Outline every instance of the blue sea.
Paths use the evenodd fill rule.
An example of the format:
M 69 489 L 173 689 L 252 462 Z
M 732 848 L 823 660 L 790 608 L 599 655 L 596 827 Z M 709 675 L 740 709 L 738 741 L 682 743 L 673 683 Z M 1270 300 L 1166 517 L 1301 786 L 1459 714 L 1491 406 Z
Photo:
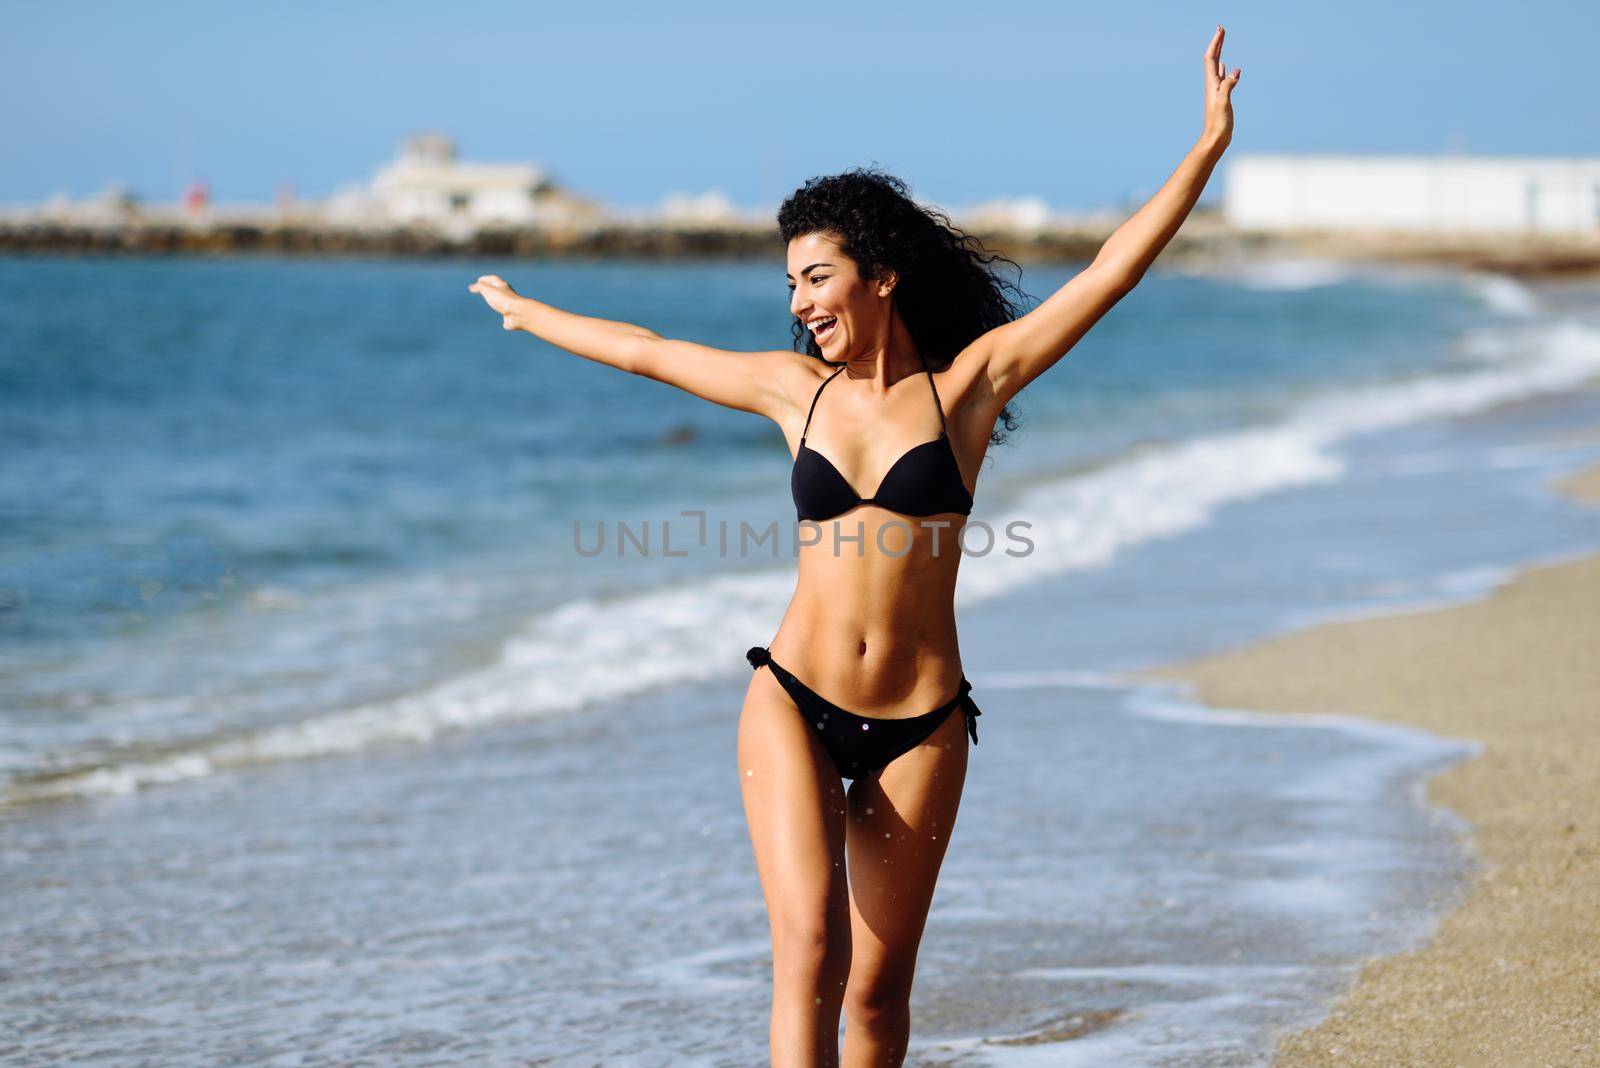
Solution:
M 787 291 L 779 257 L 767 263 L 0 258 L 0 933 L 6 1063 L 744 1065 L 765 1062 L 770 965 L 765 911 L 744 825 L 733 757 L 748 647 L 770 639 L 794 584 L 788 453 L 776 426 L 503 330 L 466 285 L 488 271 L 554 305 L 736 350 L 788 347 Z M 910 1064 L 1265 1065 L 1277 1033 L 1316 1023 L 1365 957 L 1417 946 L 1471 878 L 1471 829 L 1423 800 L 1425 778 L 1474 752 L 1470 743 L 1358 719 L 1212 711 L 1128 673 L 1316 621 L 1482 597 L 1520 565 L 1600 549 L 1597 513 L 1550 492 L 1551 481 L 1600 458 L 1600 295 L 1579 285 L 1530 286 L 1499 276 L 1300 259 L 1153 274 L 1017 402 L 1023 424 L 982 466 L 973 521 L 997 536 L 968 540 L 957 597 L 965 667 L 985 715 L 919 960 Z M 1042 300 L 1076 268 L 1027 266 L 1022 288 Z M 774 525 L 782 544 L 740 549 L 740 531 Z M 1018 523 L 1031 549 L 1006 553 Z

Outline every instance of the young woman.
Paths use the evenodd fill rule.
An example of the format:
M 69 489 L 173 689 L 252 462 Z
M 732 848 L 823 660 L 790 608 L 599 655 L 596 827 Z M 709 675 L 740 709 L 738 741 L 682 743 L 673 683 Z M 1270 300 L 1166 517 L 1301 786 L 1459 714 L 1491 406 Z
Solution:
M 859 1066 L 901 1065 L 909 1041 L 909 1000 L 918 946 L 958 807 L 977 715 L 959 657 L 953 599 L 960 555 L 956 533 L 971 508 L 975 476 L 998 423 L 1013 428 L 1008 401 L 1057 361 L 1139 280 L 1188 215 L 1232 137 L 1231 91 L 1241 74 L 1222 65 L 1220 25 L 1205 51 L 1206 114 L 1201 137 L 1158 193 L 1110 236 L 1092 263 L 1037 307 L 1018 318 L 984 255 L 943 216 L 912 203 L 902 182 L 876 171 L 858 170 L 806 182 L 779 209 L 797 351 L 731 352 L 664 337 L 639 326 L 575 315 L 516 293 L 497 275 L 471 285 L 511 330 L 524 330 L 580 356 L 679 387 L 714 403 L 766 416 L 780 427 L 795 456 L 791 485 L 801 529 L 796 592 L 770 644 L 746 653 L 754 670 L 737 727 L 738 772 L 773 942 L 772 1061 L 781 1066 L 837 1065 L 839 1014 L 846 1016 L 843 1062 Z

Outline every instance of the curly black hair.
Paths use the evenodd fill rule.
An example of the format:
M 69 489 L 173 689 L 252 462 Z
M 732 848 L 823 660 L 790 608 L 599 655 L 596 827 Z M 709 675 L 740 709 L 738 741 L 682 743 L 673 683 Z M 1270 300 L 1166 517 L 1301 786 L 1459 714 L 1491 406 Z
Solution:
M 909 197 L 906 182 L 875 167 L 857 167 L 839 174 L 810 178 L 781 204 L 776 220 L 783 245 L 798 237 L 821 231 L 834 238 L 866 279 L 876 278 L 889 268 L 899 277 L 892 299 L 926 366 L 935 371 L 947 368 L 962 349 L 990 329 L 1018 317 L 1028 298 L 1017 284 L 1000 278 L 988 268 L 997 261 L 1011 264 L 1020 279 L 1021 267 L 1005 256 L 985 250 L 980 240 L 957 229 L 944 211 L 919 205 Z M 797 319 L 792 325 L 795 350 L 827 363 L 809 332 Z M 1010 403 L 1002 409 L 998 421 L 1005 428 L 991 431 L 991 444 L 998 444 L 1019 424 Z

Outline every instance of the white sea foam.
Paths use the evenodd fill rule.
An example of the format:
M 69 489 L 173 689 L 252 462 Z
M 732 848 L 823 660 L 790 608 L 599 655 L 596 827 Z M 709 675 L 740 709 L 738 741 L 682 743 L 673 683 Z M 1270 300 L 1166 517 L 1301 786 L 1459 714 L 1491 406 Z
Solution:
M 992 671 L 973 674 L 971 681 L 984 690 L 1054 688 L 1077 689 L 1121 689 L 1129 685 L 1124 678 L 1113 673 L 1079 670 L 1048 669 L 1032 671 Z
M 1288 800 L 1315 803 L 1345 803 L 1369 794 L 1373 782 L 1383 780 L 1415 766 L 1419 760 L 1460 760 L 1482 754 L 1483 744 L 1473 740 L 1441 736 L 1418 726 L 1363 718 L 1356 708 L 1347 713 L 1282 712 L 1211 707 L 1195 700 L 1191 683 L 1151 681 L 1132 689 L 1122 703 L 1123 712 L 1136 718 L 1219 727 L 1286 730 L 1330 729 L 1375 743 L 1365 754 L 1331 762 L 1279 791 L 1277 796 Z
M 1243 263 L 1227 272 L 1227 277 L 1245 288 L 1266 291 L 1294 291 L 1320 288 L 1351 280 L 1358 272 L 1358 268 L 1345 261 L 1311 257 L 1285 257 L 1252 261 Z
M 1285 621 L 1286 629 L 1296 630 L 1313 625 L 1431 611 L 1479 599 L 1492 592 L 1511 578 L 1516 571 L 1508 566 L 1483 565 L 1407 580 L 1392 580 L 1375 584 L 1364 591 L 1366 598 L 1331 608 L 1298 611 L 1290 614 Z
M 1060 1041 L 1037 1041 L 1035 1035 L 993 1036 L 913 1042 L 913 1051 L 933 1061 L 937 1054 L 961 1054 L 973 1063 L 1005 1068 L 1063 1068 L 1114 1065 L 1124 1068 L 1156 1068 L 1180 1064 L 1264 1065 L 1270 1056 L 1260 1050 L 1257 1032 L 1247 1022 L 1250 1014 L 1280 1003 L 1279 987 L 1291 970 L 1271 967 L 1218 965 L 1193 969 L 1194 977 L 1174 998 L 1139 1003 L 1107 1028 Z M 1104 981 L 1115 981 L 1120 970 L 1134 973 L 1122 980 L 1139 982 L 1137 965 L 1131 969 L 1105 969 Z M 1062 969 L 1062 981 L 1073 982 L 1075 969 Z
M 958 598 L 963 604 L 993 597 L 1048 576 L 1105 566 L 1130 547 L 1200 528 L 1225 505 L 1341 477 L 1346 467 L 1337 445 L 1355 435 L 1434 418 L 1464 415 L 1510 401 L 1573 388 L 1600 371 L 1600 331 L 1568 320 L 1484 326 L 1467 339 L 1473 367 L 1325 394 L 1276 423 L 1219 433 L 1136 453 L 1093 470 L 1036 485 L 994 511 L 977 513 L 998 535 L 994 552 L 965 559 Z M 224 767 L 353 752 L 384 743 L 426 741 L 443 732 L 535 717 L 639 693 L 668 684 L 727 677 L 744 667 L 742 651 L 769 638 L 793 589 L 793 572 L 786 568 L 725 574 L 603 598 L 581 598 L 526 623 L 489 666 L 401 697 L 366 704 L 286 725 L 199 742 L 181 752 L 11 783 L 0 800 L 126 792 L 143 785 L 198 777 Z M 1010 522 L 1025 522 L 1035 549 L 1024 557 L 1007 556 L 1005 531 Z
M 770 939 L 762 938 L 723 945 L 704 951 L 635 967 L 631 974 L 652 979 L 664 985 L 708 994 L 762 988 L 763 981 L 749 976 L 719 974 L 711 970 L 718 965 L 753 961 L 760 962 L 771 954 Z
M 1534 291 L 1524 284 L 1507 276 L 1486 273 L 1466 276 L 1465 281 L 1492 311 L 1511 317 L 1529 317 L 1539 314 L 1542 305 Z
M 171 754 L 12 784 L 2 800 L 126 793 L 146 785 L 200 777 L 228 767 L 356 752 L 383 744 L 426 742 L 445 732 L 574 710 L 587 704 L 637 694 L 661 685 L 725 676 L 755 636 L 769 633 L 793 582 L 788 573 L 769 571 L 726 575 L 619 596 L 609 600 L 581 598 L 533 620 L 506 642 L 497 660 L 489 666 L 397 698 L 369 703 L 294 723 L 207 741 Z
M 1268 493 L 1340 478 L 1346 467 L 1337 445 L 1354 436 L 1428 419 L 1464 415 L 1507 402 L 1573 388 L 1600 371 L 1600 331 L 1578 323 L 1561 321 L 1538 325 L 1505 324 L 1474 330 L 1471 341 L 1479 363 L 1470 369 L 1342 390 L 1309 400 L 1277 424 L 1206 436 L 1141 454 L 1078 476 L 1045 484 L 1028 491 L 998 516 L 981 515 L 998 533 L 1021 521 L 1036 548 L 1026 557 L 1009 557 L 1001 550 L 964 561 L 959 596 L 966 600 L 991 597 L 1051 574 L 1104 566 L 1130 546 L 1180 534 L 1204 526 L 1221 506 Z
M 1542 314 L 1544 306 L 1534 289 L 1513 277 L 1486 271 L 1464 272 L 1447 267 L 1374 261 L 1352 261 L 1333 258 L 1285 256 L 1244 261 L 1193 272 L 1203 276 L 1220 278 L 1247 289 L 1266 292 L 1293 292 L 1323 288 L 1353 281 L 1376 285 L 1409 286 L 1421 282 L 1455 282 L 1465 287 L 1491 311 L 1511 319 L 1526 319 Z
M 1044 967 L 1025 969 L 1012 974 L 1017 978 L 1046 979 L 1077 982 L 1094 981 L 1145 983 L 1165 986 L 1220 985 L 1242 978 L 1260 978 L 1267 979 L 1288 978 L 1304 973 L 1308 968 L 1300 965 L 1191 965 L 1167 963 L 1117 965 Z

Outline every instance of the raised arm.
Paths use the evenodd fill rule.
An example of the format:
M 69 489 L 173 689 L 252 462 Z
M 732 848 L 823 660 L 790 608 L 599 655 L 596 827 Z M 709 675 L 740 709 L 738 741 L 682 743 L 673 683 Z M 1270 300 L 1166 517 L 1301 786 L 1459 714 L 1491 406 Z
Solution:
M 503 329 L 525 331 L 579 356 L 641 376 L 658 380 L 720 405 L 767 416 L 777 421 L 792 404 L 781 383 L 796 355 L 790 351 L 736 352 L 713 348 L 688 341 L 665 338 L 653 331 L 636 325 L 572 313 L 515 292 L 501 277 L 487 274 L 467 288 L 483 297 L 489 307 L 503 316 Z
M 1190 212 L 1232 137 L 1231 91 L 1242 73 L 1237 69 L 1229 76 L 1220 58 L 1224 31 L 1219 25 L 1204 54 L 1206 106 L 1203 134 L 1159 191 L 1107 239 L 1092 263 L 1030 312 L 983 335 L 973 345 L 984 361 L 996 408 L 1001 407 L 1027 384 L 1058 362 L 1099 319 L 1136 285 Z

